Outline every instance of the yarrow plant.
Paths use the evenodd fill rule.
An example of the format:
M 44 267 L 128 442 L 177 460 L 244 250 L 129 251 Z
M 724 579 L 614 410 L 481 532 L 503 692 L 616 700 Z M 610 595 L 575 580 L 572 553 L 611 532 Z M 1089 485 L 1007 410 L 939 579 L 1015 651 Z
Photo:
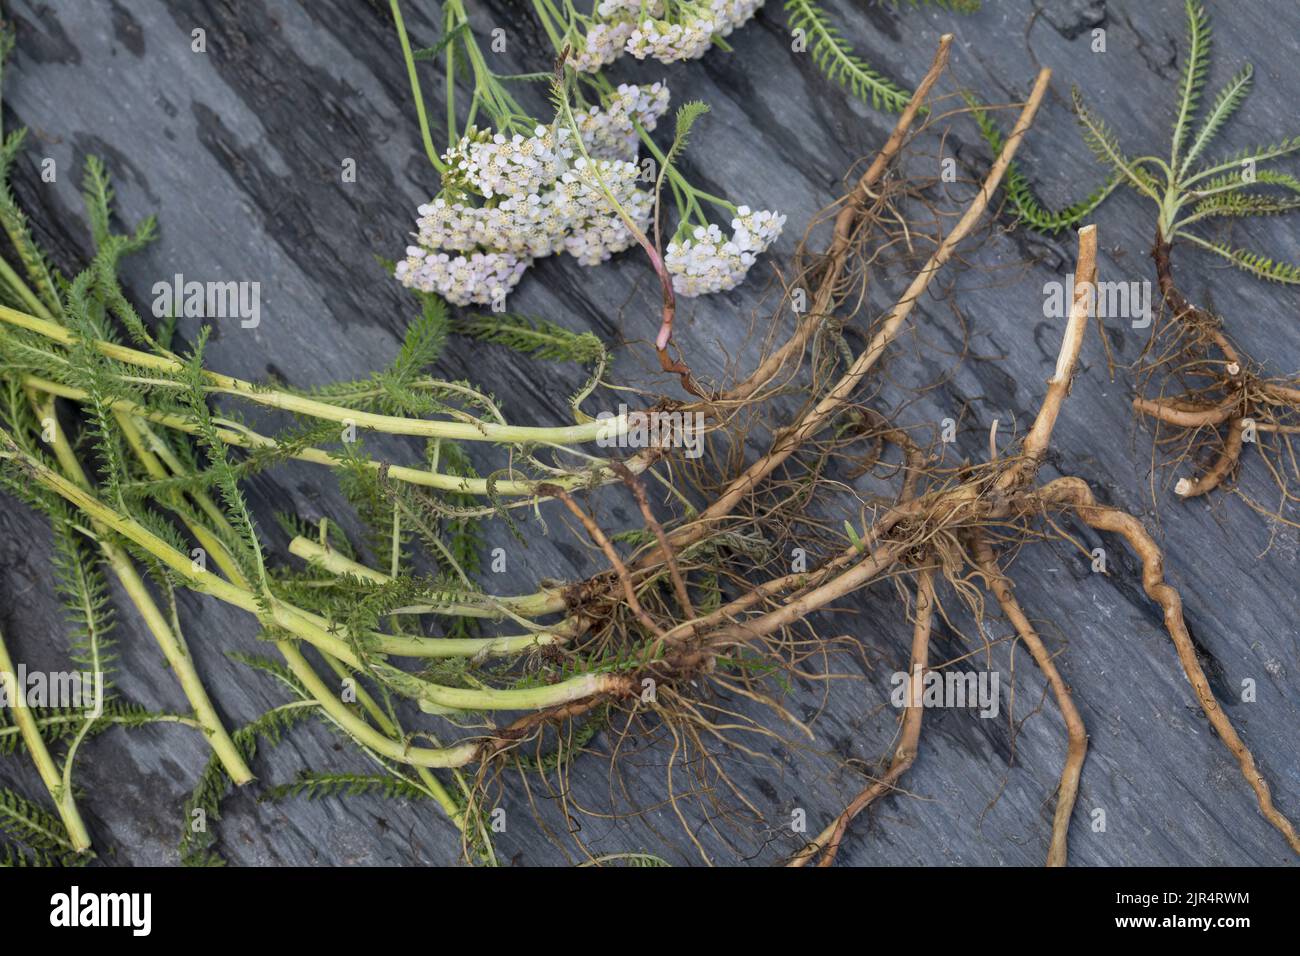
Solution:
M 158 642 L 192 706 L 192 715 L 142 714 L 120 704 L 105 717 L 126 726 L 168 720 L 201 729 L 213 753 L 183 817 L 215 820 L 229 785 L 251 783 L 255 751 L 309 718 L 338 733 L 370 772 L 311 772 L 263 792 L 270 798 L 366 793 L 435 802 L 459 828 L 468 859 L 495 862 L 491 782 L 507 767 L 540 775 L 571 822 L 568 765 L 598 732 L 611 734 L 611 768 L 637 737 L 672 737 L 667 799 L 707 862 L 710 858 L 678 805 L 672 767 L 685 752 L 699 793 L 732 782 L 708 748 L 740 730 L 773 735 L 764 722 L 719 700 L 745 697 L 786 722 L 795 720 L 772 686 L 785 676 L 831 679 L 804 665 L 830 650 L 808 618 L 869 584 L 915 588 L 911 674 L 930 668 L 929 633 L 945 582 L 983 627 L 981 577 L 1053 686 L 1070 734 L 1048 861 L 1061 864 L 1088 740 L 1063 681 L 1001 572 L 998 556 L 1066 518 L 1123 538 L 1141 559 L 1144 590 L 1156 602 L 1205 717 L 1236 759 L 1264 814 L 1300 852 L 1300 841 L 1208 684 L 1157 546 L 1135 517 L 1097 501 L 1082 478 L 1036 482 L 1084 343 L 1096 274 L 1096 230 L 1080 230 L 1075 292 L 1056 367 L 1029 433 L 982 465 L 939 468 L 921 447 L 865 404 L 859 389 L 984 213 L 1047 91 L 1045 69 L 987 176 L 861 349 L 836 356 L 839 372 L 809 383 L 805 406 L 768 435 L 758 458 L 706 455 L 688 477 L 672 434 L 626 458 L 593 459 L 580 446 L 621 447 L 634 415 L 564 426 L 513 426 L 482 388 L 430 375 L 452 330 L 541 359 L 604 365 L 605 352 L 596 337 L 517 317 L 481 316 L 453 325 L 441 300 L 428 294 L 390 365 L 369 375 L 308 390 L 232 377 L 208 366 L 209 325 L 182 343 L 173 322 L 149 323 L 134 311 L 117 275 L 121 258 L 153 238 L 151 220 L 129 233 L 114 232 L 106 169 L 90 161 L 85 192 L 95 252 L 82 270 L 68 277 L 46 262 L 5 182 L 23 141 L 18 131 L 0 148 L 0 218 L 19 268 L 0 257 L 0 488 L 48 517 L 52 531 L 69 539 L 59 571 L 85 632 L 78 643 L 103 667 L 110 658 L 101 556 Z M 895 164 L 924 98 L 945 66 L 950 34 L 878 157 L 832 208 L 836 222 L 825 253 L 799 271 L 815 287 L 788 340 L 715 400 L 673 409 L 709 418 L 710 430 L 731 431 L 727 407 L 746 404 L 797 367 L 826 317 L 855 312 L 865 297 L 865 262 L 877 240 L 899 234 L 897 202 L 912 190 Z M 0 829 L 32 859 L 86 858 L 91 837 L 76 811 L 73 762 L 78 742 L 106 725 L 69 714 L 16 709 L 14 727 L 0 725 L 0 748 L 23 746 L 36 764 L 59 816 L 0 788 Z M 183 645 L 175 592 L 182 588 L 246 612 L 274 655 L 231 655 L 277 683 L 290 699 L 227 733 Z M 475 582 L 479 545 L 470 519 L 492 513 L 518 534 L 531 511 L 544 535 L 543 507 L 575 523 L 604 556 L 607 570 L 567 585 L 544 581 L 533 594 L 496 594 Z M 292 458 L 332 469 L 356 513 L 339 515 L 366 543 L 359 548 L 332 513 L 277 516 L 294 565 L 276 553 L 243 492 L 249 478 Z M 791 860 L 831 862 L 853 817 L 891 790 L 917 754 L 924 709 L 908 706 L 891 766 Z M 796 526 L 835 489 L 848 492 L 854 514 L 875 516 L 861 531 L 814 531 L 813 563 L 794 571 L 767 547 L 769 538 Z M 902 479 L 883 496 L 849 488 L 825 467 L 866 436 L 900 450 L 900 467 L 874 460 Z M 620 483 L 633 498 L 643 526 L 610 537 L 575 495 Z M 423 440 L 418 468 L 374 457 L 358 435 Z M 188 825 L 180 856 L 190 863 L 217 863 L 214 834 Z M 69 717 L 77 723 L 61 767 L 46 747 Z M 480 478 L 461 443 L 509 461 Z M 269 435 L 254 430 L 239 409 L 293 420 Z M 556 105 L 581 154 L 577 119 L 560 88 Z M 679 110 L 673 156 L 700 107 Z M 740 213 L 737 232 L 772 228 L 758 214 Z M 646 488 L 654 480 L 669 493 L 656 515 Z M 0 670 L 14 669 L 0 640 Z
M 1135 412 L 1157 423 L 1157 444 L 1166 449 L 1170 465 L 1200 459 L 1199 475 L 1178 478 L 1173 492 L 1182 499 L 1202 496 L 1230 483 L 1246 445 L 1256 446 L 1282 496 L 1276 509 L 1259 503 L 1238 490 L 1240 497 L 1260 512 L 1294 525 L 1287 513 L 1300 505 L 1291 485 L 1300 475 L 1291 436 L 1300 428 L 1300 374 L 1271 376 L 1233 340 L 1219 316 L 1191 302 L 1174 279 L 1173 250 L 1190 245 L 1206 250 L 1252 276 L 1285 285 L 1300 286 L 1300 265 L 1202 234 L 1211 223 L 1281 215 L 1300 210 L 1300 179 L 1270 163 L 1300 153 L 1300 135 L 1211 159 L 1206 154 L 1251 92 L 1254 73 L 1249 63 L 1232 76 L 1203 110 L 1202 97 L 1210 66 L 1211 26 L 1203 3 L 1186 0 L 1187 42 L 1168 157 L 1129 154 L 1109 126 L 1086 104 L 1078 88 L 1073 93 L 1074 108 L 1087 146 L 1112 172 L 1107 181 L 1082 200 L 1056 212 L 1037 198 L 1025 174 L 1013 167 L 1007 175 L 1007 199 L 1021 222 L 1039 231 L 1053 233 L 1078 224 L 1120 185 L 1127 186 L 1156 206 L 1154 245 L 1151 252 L 1161 297 L 1168 311 L 1165 323 L 1156 325 L 1139 361 Z M 969 98 L 984 137 L 994 150 L 1001 146 L 1002 135 L 985 110 Z
M 650 136 L 669 107 L 670 95 L 665 83 L 613 85 L 591 65 L 589 42 L 573 34 L 578 24 L 615 30 L 635 55 L 648 50 L 665 63 L 677 58 L 669 48 L 686 44 L 688 33 L 703 31 L 703 45 L 690 41 L 693 56 L 703 52 L 717 33 L 726 34 L 754 13 L 752 2 L 685 3 L 673 0 L 653 5 L 604 0 L 585 19 L 567 2 L 563 11 L 547 1 L 536 6 L 562 66 L 581 81 L 565 83 L 554 118 L 542 123 L 516 101 L 507 82 L 555 79 L 551 74 L 499 75 L 492 71 L 471 30 L 462 0 L 452 0 L 445 7 L 443 39 L 438 46 L 417 52 L 411 49 L 397 0 L 391 0 L 429 159 L 441 175 L 441 192 L 418 209 L 417 230 L 393 272 L 406 287 L 439 295 L 457 306 L 486 305 L 498 310 L 533 262 L 549 255 L 569 254 L 588 267 L 638 244 L 649 249 L 648 231 L 658 232 L 659 193 L 667 186 L 677 207 L 679 227 L 663 258 L 677 295 L 692 296 L 732 289 L 779 233 L 785 218 L 773 212 L 755 212 L 694 187 L 673 162 L 691 123 L 704 112 L 703 104 L 690 104 L 673 147 L 665 153 Z M 440 154 L 434 149 L 416 69 L 418 59 L 446 57 L 449 146 Z M 460 132 L 454 98 L 456 70 L 467 65 L 473 85 L 466 128 Z M 730 223 L 734 234 L 726 240 L 704 209 Z M 490 127 L 474 125 L 481 113 L 490 118 Z

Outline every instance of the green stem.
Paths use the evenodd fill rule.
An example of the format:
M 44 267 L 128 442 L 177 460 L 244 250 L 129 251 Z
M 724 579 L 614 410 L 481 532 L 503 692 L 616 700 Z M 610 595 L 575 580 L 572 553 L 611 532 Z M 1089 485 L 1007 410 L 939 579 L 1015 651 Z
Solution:
M 0 428 L 0 457 L 9 457 L 34 480 L 50 489 L 96 521 L 121 534 L 162 561 L 186 581 L 189 587 L 252 613 L 269 626 L 279 627 L 331 654 L 359 671 L 364 666 L 349 643 L 331 632 L 330 621 L 275 599 L 267 612 L 256 595 L 207 570 L 196 570 L 189 558 L 131 518 L 121 515 L 22 450 L 4 429 Z M 373 672 L 387 674 L 389 683 L 413 698 L 444 708 L 459 710 L 520 710 L 537 709 L 625 689 L 622 680 L 607 674 L 585 674 L 551 685 L 534 688 L 460 688 L 433 684 L 382 662 L 373 666 Z M 503 642 L 513 642 L 511 652 L 537 640 L 536 634 L 517 638 L 447 639 L 370 635 L 378 644 L 379 652 L 428 657 L 464 656 L 467 649 L 471 655 L 499 651 Z
M 247 579 L 222 542 L 207 527 L 186 521 L 187 526 L 199 541 L 205 546 L 232 583 L 248 588 Z M 463 813 L 427 768 L 420 767 L 416 770 L 430 793 L 445 810 L 459 829 L 463 830 Z M 396 728 L 370 694 L 358 683 L 356 690 L 358 700 L 384 732 L 391 737 L 396 736 Z M 321 652 L 326 662 L 336 674 L 343 676 L 351 673 L 335 656 Z M 194 496 L 201 507 L 205 504 L 215 507 L 206 494 L 201 492 Z M 218 509 L 216 522 L 228 532 L 233 530 Z M 283 653 L 285 642 L 281 641 L 276 644 L 288 664 L 290 659 Z M 323 707 L 326 701 L 313 697 L 310 702 Z M 172 468 L 177 475 L 185 473 L 179 464 Z M 309 669 L 310 664 L 304 661 Z
M 563 39 L 557 31 L 552 19 L 552 12 L 546 8 L 550 5 L 541 0 L 533 0 L 533 7 L 557 54 L 563 49 Z
M 446 0 L 446 10 L 449 26 L 462 27 L 463 44 L 474 75 L 475 86 L 471 104 L 470 117 L 466 123 L 471 123 L 480 103 L 484 104 L 490 112 L 499 132 L 506 134 L 517 131 L 531 133 L 534 122 L 501 84 L 493 71 L 489 68 L 473 35 L 462 0 Z
M 509 608 L 513 615 L 531 618 L 565 611 L 566 603 L 562 594 L 551 591 L 542 591 L 533 594 L 501 597 L 483 594 L 484 604 L 450 604 L 423 606 L 417 611 L 413 608 L 399 609 L 393 613 L 427 612 L 455 616 L 486 618 L 498 618 L 504 615 L 487 605 L 500 604 Z M 390 576 L 347 558 L 335 550 L 302 536 L 295 536 L 288 545 L 290 553 L 335 574 L 352 576 L 377 583 L 385 583 L 392 580 Z
M 53 316 L 41 301 L 21 279 L 4 258 L 0 255 L 0 276 L 19 296 L 34 314 L 46 320 L 52 320 Z
M 445 86 L 448 139 L 449 144 L 455 144 L 460 138 L 457 128 L 455 102 L 455 42 L 447 44 L 446 53 L 446 75 Z M 445 25 L 448 21 L 444 20 L 444 30 L 448 29 Z
M 74 850 L 79 853 L 87 851 L 91 845 L 90 836 L 73 798 L 72 788 L 66 785 L 40 734 L 38 722 L 26 704 L 26 689 L 18 686 L 15 667 L 3 639 L 0 634 L 0 679 L 5 682 L 15 721 L 40 776 L 55 804 Z
M 389 478 L 414 485 L 481 497 L 489 495 L 489 481 L 485 478 L 470 478 L 441 473 L 431 470 L 393 464 L 368 458 L 364 464 L 372 470 L 385 470 Z M 511 479 L 499 480 L 491 484 L 492 493 L 506 497 L 535 497 L 537 485 L 543 483 L 555 484 L 568 490 L 613 482 L 617 477 L 613 471 L 603 466 L 592 471 L 549 477 L 542 481 Z M 109 405 L 114 411 L 137 417 L 136 428 L 143 426 L 142 419 L 188 434 L 199 434 L 199 424 L 181 415 L 153 410 L 125 399 L 116 399 Z M 217 436 L 225 443 L 244 448 L 282 448 L 281 443 L 232 420 L 224 428 L 218 418 Z M 23 381 L 24 386 L 51 395 L 79 402 L 89 401 L 89 395 L 85 390 L 29 375 Z M 297 449 L 289 454 L 293 459 L 336 468 L 355 460 L 313 447 Z
M 477 744 L 467 743 L 448 748 L 414 748 L 389 738 L 356 715 L 341 699 L 326 686 L 297 647 L 290 641 L 277 641 L 277 647 L 295 676 L 309 693 L 319 701 L 321 706 L 338 725 L 361 744 L 384 756 L 405 764 L 434 768 L 464 766 L 474 759 L 479 749 Z
M 223 724 L 202 682 L 182 636 L 172 628 L 145 585 L 129 556 L 103 532 L 103 527 L 96 526 L 100 549 L 114 574 L 151 633 L 180 684 L 215 753 L 233 782 L 242 786 L 250 781 L 253 775 Z M 82 489 L 89 489 L 89 479 L 67 440 L 59 429 L 52 444 L 56 459 L 73 484 Z M 40 403 L 33 396 L 33 405 L 39 418 L 52 418 L 54 413 L 53 399 Z
M 544 427 L 509 426 L 485 422 L 452 422 L 415 419 L 371 413 L 337 406 L 291 393 L 261 387 L 240 379 L 205 370 L 202 377 L 211 384 L 205 389 L 213 393 L 234 395 L 257 404 L 311 417 L 389 434 L 471 441 L 502 442 L 516 444 L 531 443 L 576 444 L 619 436 L 628 429 L 626 416 L 572 426 Z M 89 344 L 106 357 L 139 367 L 181 375 L 186 367 L 176 360 L 143 352 L 103 340 L 96 340 Z M 80 339 L 58 324 L 0 305 L 0 321 L 35 332 L 64 345 L 75 345 Z M 158 384 L 183 387 L 180 383 L 160 382 Z
M 416 66 L 398 0 L 390 0 L 390 4 L 408 74 L 425 151 L 431 163 L 440 174 L 445 173 L 446 167 L 438 155 L 433 143 Z
M 177 714 L 158 713 L 141 716 L 124 714 L 106 715 L 95 718 L 94 723 L 127 724 L 134 726 L 145 723 L 173 723 L 199 730 L 203 729 L 201 723 L 193 718 Z M 45 717 L 33 718 L 38 728 L 47 728 L 81 722 L 85 718 L 78 714 L 55 714 Z M 0 739 L 23 734 L 22 728 L 18 726 L 0 727 Z

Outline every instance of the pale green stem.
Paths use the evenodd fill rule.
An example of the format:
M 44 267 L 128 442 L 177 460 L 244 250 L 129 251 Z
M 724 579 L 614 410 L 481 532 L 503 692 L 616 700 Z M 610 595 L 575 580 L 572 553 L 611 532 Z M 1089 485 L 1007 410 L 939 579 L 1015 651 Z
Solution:
M 40 734 L 39 725 L 27 705 L 25 688 L 19 686 L 16 677 L 17 671 L 0 634 L 0 680 L 4 681 L 15 721 L 40 776 L 55 804 L 74 850 L 79 853 L 87 851 L 91 845 L 91 839 L 74 800 L 71 787 L 66 785 Z
M 333 549 L 301 536 L 296 536 L 289 544 L 289 552 L 335 574 L 352 576 L 377 583 L 385 583 L 391 580 L 390 576 L 352 560 Z M 507 605 L 516 616 L 537 617 L 564 611 L 567 605 L 562 594 L 552 591 L 542 591 L 533 594 L 501 597 L 490 595 L 483 595 L 484 603 Z M 496 618 L 503 615 L 490 607 L 476 604 L 450 604 L 421 606 L 418 611 L 457 616 Z M 402 608 L 393 613 L 417 613 L 416 608 Z
M 627 431 L 628 423 L 625 416 L 572 426 L 544 427 L 509 426 L 486 422 L 448 422 L 383 415 L 346 408 L 286 392 L 261 388 L 249 382 L 205 370 L 203 374 L 209 392 L 237 396 L 253 403 L 311 417 L 390 434 L 469 441 L 482 441 L 518 444 L 544 442 L 559 444 L 577 444 L 616 437 Z M 143 352 L 110 342 L 98 340 L 90 344 L 104 356 L 132 365 L 178 374 L 185 372 L 185 366 L 176 360 Z M 75 344 L 80 339 L 62 326 L 0 305 L 0 320 L 37 333 L 65 345 Z M 178 383 L 159 382 L 173 387 Z
M 391 9 L 400 42 L 415 105 L 422 138 L 426 153 L 431 163 L 440 174 L 445 172 L 446 168 L 439 156 L 433 144 L 417 70 L 398 0 L 390 0 Z
M 233 781 L 238 785 L 249 783 L 253 775 L 221 721 L 199 675 L 182 636 L 174 631 L 150 594 L 129 556 L 102 531 L 102 527 L 96 527 L 100 548 L 107 562 L 163 653 L 207 735 L 214 752 Z M 75 487 L 89 489 L 89 481 L 71 446 L 61 431 L 57 431 L 52 445 L 57 460 Z M 54 417 L 52 398 L 41 404 L 32 398 L 38 417 Z
M 465 826 L 464 811 L 442 784 L 427 767 L 416 767 L 416 772 L 428 793 L 439 805 L 463 834 Z M 399 737 L 399 729 L 368 692 L 354 678 L 356 695 L 358 701 L 379 727 L 381 731 L 390 737 Z M 325 655 L 326 662 L 339 678 L 354 677 L 336 658 Z
M 105 715 L 95 719 L 96 724 L 102 723 L 134 726 L 145 723 L 173 723 L 199 730 L 203 729 L 202 725 L 197 719 L 176 714 L 157 713 L 142 716 L 121 714 Z M 39 729 L 83 722 L 84 717 L 79 714 L 56 714 L 34 719 Z M 22 728 L 18 726 L 0 727 L 0 740 L 22 734 Z
M 482 497 L 489 494 L 489 479 L 457 476 L 367 458 L 364 465 L 373 470 L 385 469 L 388 478 L 417 486 Z M 540 480 L 501 479 L 490 486 L 496 495 L 511 497 L 536 497 L 536 486 L 541 483 L 555 484 L 568 490 L 613 482 L 618 478 L 601 460 L 595 459 L 602 467 L 588 472 L 557 475 Z M 141 427 L 144 419 L 187 434 L 198 434 L 200 429 L 197 423 L 181 415 L 156 411 L 125 399 L 117 399 L 109 404 L 114 411 L 137 417 L 136 426 Z M 243 448 L 280 448 L 281 443 L 240 423 L 216 417 L 214 421 L 218 437 L 225 443 Z M 23 381 L 24 385 L 47 394 L 82 402 L 89 401 L 89 394 L 82 389 L 28 375 Z M 288 457 L 328 467 L 336 467 L 349 463 L 351 459 L 312 447 L 297 449 Z M 150 448 L 162 455 L 155 435 L 150 442 Z M 639 463 L 634 459 L 627 464 L 636 471 Z
M 190 560 L 136 521 L 121 515 L 21 450 L 4 430 L 0 428 L 0 455 L 14 459 L 34 480 L 52 490 L 92 518 L 134 542 L 174 570 L 194 590 L 211 595 L 264 619 L 266 614 L 255 595 L 209 571 L 195 569 Z M 436 706 L 461 710 L 532 710 L 626 689 L 623 680 L 608 674 L 586 674 L 538 688 L 458 688 L 433 684 L 386 664 L 376 664 L 372 670 L 387 674 L 390 683 L 410 696 Z M 330 653 L 357 670 L 364 666 L 347 642 L 331 633 L 329 621 L 275 599 L 270 607 L 270 622 Z M 382 652 L 434 657 L 463 655 L 462 650 L 450 655 L 450 647 L 477 646 L 473 653 L 496 652 L 503 641 L 519 642 L 519 638 L 443 639 L 374 635 Z M 527 635 L 525 641 L 537 642 L 538 635 Z
M 45 305 L 20 278 L 4 258 L 0 255 L 0 276 L 22 299 L 35 315 L 47 320 L 52 320 L 53 317 Z
M 465 766 L 478 755 L 479 745 L 472 743 L 463 743 L 453 747 L 435 749 L 411 747 L 391 739 L 360 718 L 335 694 L 326 686 L 295 645 L 288 641 L 278 641 L 277 647 L 295 676 L 335 722 L 361 744 L 384 756 L 405 764 L 434 768 Z
M 186 521 L 187 526 L 195 536 L 209 551 L 232 583 L 248 588 L 247 579 L 222 542 L 205 527 Z M 427 768 L 418 767 L 417 772 L 434 798 L 447 813 L 459 829 L 463 830 L 463 812 Z M 396 728 L 374 699 L 358 682 L 356 687 L 357 699 L 385 733 L 391 737 L 396 736 Z M 339 677 L 351 674 L 335 656 L 322 651 L 322 656 Z M 205 493 L 200 492 L 195 496 L 201 507 L 205 502 L 215 509 Z M 230 525 L 218 509 L 216 522 L 229 531 Z M 172 469 L 179 475 L 185 472 L 178 462 Z M 311 702 L 324 708 L 325 701 L 312 697 Z M 283 645 L 288 643 L 282 641 L 276 643 L 283 656 Z M 310 664 L 304 661 L 309 669 Z

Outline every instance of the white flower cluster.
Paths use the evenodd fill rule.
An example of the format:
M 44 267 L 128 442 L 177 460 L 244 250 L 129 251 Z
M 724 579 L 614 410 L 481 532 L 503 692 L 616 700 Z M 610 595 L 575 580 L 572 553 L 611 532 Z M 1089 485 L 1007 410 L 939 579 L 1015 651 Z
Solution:
M 724 237 L 718 225 L 697 226 L 690 237 L 670 242 L 665 252 L 665 266 L 672 277 L 674 292 L 684 297 L 694 297 L 732 289 L 741 282 L 756 259 L 780 234 L 787 217 L 775 212 L 763 210 L 755 212 L 741 205 L 731 224 L 734 233 L 729 239 Z
M 727 36 L 754 16 L 764 0 L 599 0 L 587 22 L 585 35 L 576 36 L 571 62 L 578 71 L 594 72 L 611 63 L 625 52 L 639 59 L 653 58 L 664 64 L 701 57 L 711 45 L 713 36 Z
M 639 22 L 627 40 L 626 51 L 640 61 L 651 57 L 665 64 L 702 57 L 709 48 L 715 28 L 715 23 L 710 17 L 706 16 L 680 23 L 662 19 L 647 19 Z
M 605 188 L 641 229 L 647 224 L 654 203 L 651 192 L 638 188 L 637 139 L 632 120 L 651 130 L 668 107 L 668 90 L 657 82 L 647 87 L 620 85 L 606 109 L 594 108 L 576 117 L 583 144 L 591 158 L 590 164 L 572 145 L 569 128 L 539 125 L 530 137 L 471 131 L 445 153 L 444 194 L 418 208 L 416 242 L 396 266 L 395 275 L 405 286 L 436 293 L 455 305 L 492 305 L 511 291 L 535 258 L 565 252 L 592 266 L 629 247 L 635 239 L 605 193 Z
M 592 158 L 635 160 L 638 152 L 639 138 L 633 123 L 638 121 L 646 130 L 653 129 L 669 107 L 669 91 L 660 81 L 648 86 L 621 84 L 610 98 L 606 108 L 591 107 L 586 113 L 576 114 L 575 121 L 587 149 Z

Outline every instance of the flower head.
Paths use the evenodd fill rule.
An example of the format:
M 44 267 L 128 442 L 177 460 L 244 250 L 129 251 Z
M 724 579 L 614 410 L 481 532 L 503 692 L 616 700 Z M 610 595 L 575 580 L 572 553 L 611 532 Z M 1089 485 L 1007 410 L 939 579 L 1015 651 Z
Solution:
M 726 37 L 753 17 L 764 0 L 599 0 L 589 17 L 580 15 L 571 25 L 568 40 L 573 51 L 569 62 L 579 71 L 596 72 L 625 52 L 639 59 L 652 58 L 664 63 L 697 58 L 707 52 L 714 36 Z
M 491 305 L 500 300 L 517 284 L 531 261 L 506 253 L 473 252 L 470 256 L 433 252 L 417 246 L 407 247 L 407 257 L 396 264 L 395 275 L 406 287 L 436 293 L 453 304 L 463 306 L 472 304 Z
M 581 72 L 595 72 L 614 61 L 624 52 L 624 48 L 634 28 L 634 21 L 630 17 L 608 22 L 595 22 L 584 33 L 575 37 L 568 63 Z
M 756 259 L 778 237 L 785 222 L 785 215 L 765 210 L 754 212 L 746 206 L 740 206 L 732 223 L 733 232 L 730 238 L 725 237 L 718 225 L 697 226 L 689 237 L 671 242 L 665 251 L 664 264 L 672 277 L 674 292 L 684 297 L 694 297 L 729 290 L 741 282 Z
M 709 49 L 716 24 L 708 15 L 680 22 L 651 18 L 640 21 L 629 36 L 624 49 L 639 60 L 651 57 L 664 64 L 701 57 Z
M 608 97 L 606 104 L 575 115 L 583 150 L 575 146 L 570 129 L 561 125 L 537 126 L 529 136 L 471 129 L 446 152 L 443 194 L 419 207 L 414 242 L 394 272 L 403 285 L 441 294 L 455 305 L 492 304 L 511 291 L 534 259 L 566 252 L 585 265 L 594 265 L 631 246 L 636 239 L 624 215 L 641 231 L 648 225 L 654 195 L 641 187 L 636 124 L 652 130 L 668 107 L 669 93 L 661 82 L 642 86 L 624 84 Z
M 585 113 L 578 114 L 575 119 L 584 145 L 592 158 L 634 160 L 638 152 L 638 134 L 633 123 L 638 123 L 647 131 L 653 130 L 669 106 L 669 92 L 662 82 L 643 86 L 621 84 L 612 95 L 604 108 L 592 107 Z

